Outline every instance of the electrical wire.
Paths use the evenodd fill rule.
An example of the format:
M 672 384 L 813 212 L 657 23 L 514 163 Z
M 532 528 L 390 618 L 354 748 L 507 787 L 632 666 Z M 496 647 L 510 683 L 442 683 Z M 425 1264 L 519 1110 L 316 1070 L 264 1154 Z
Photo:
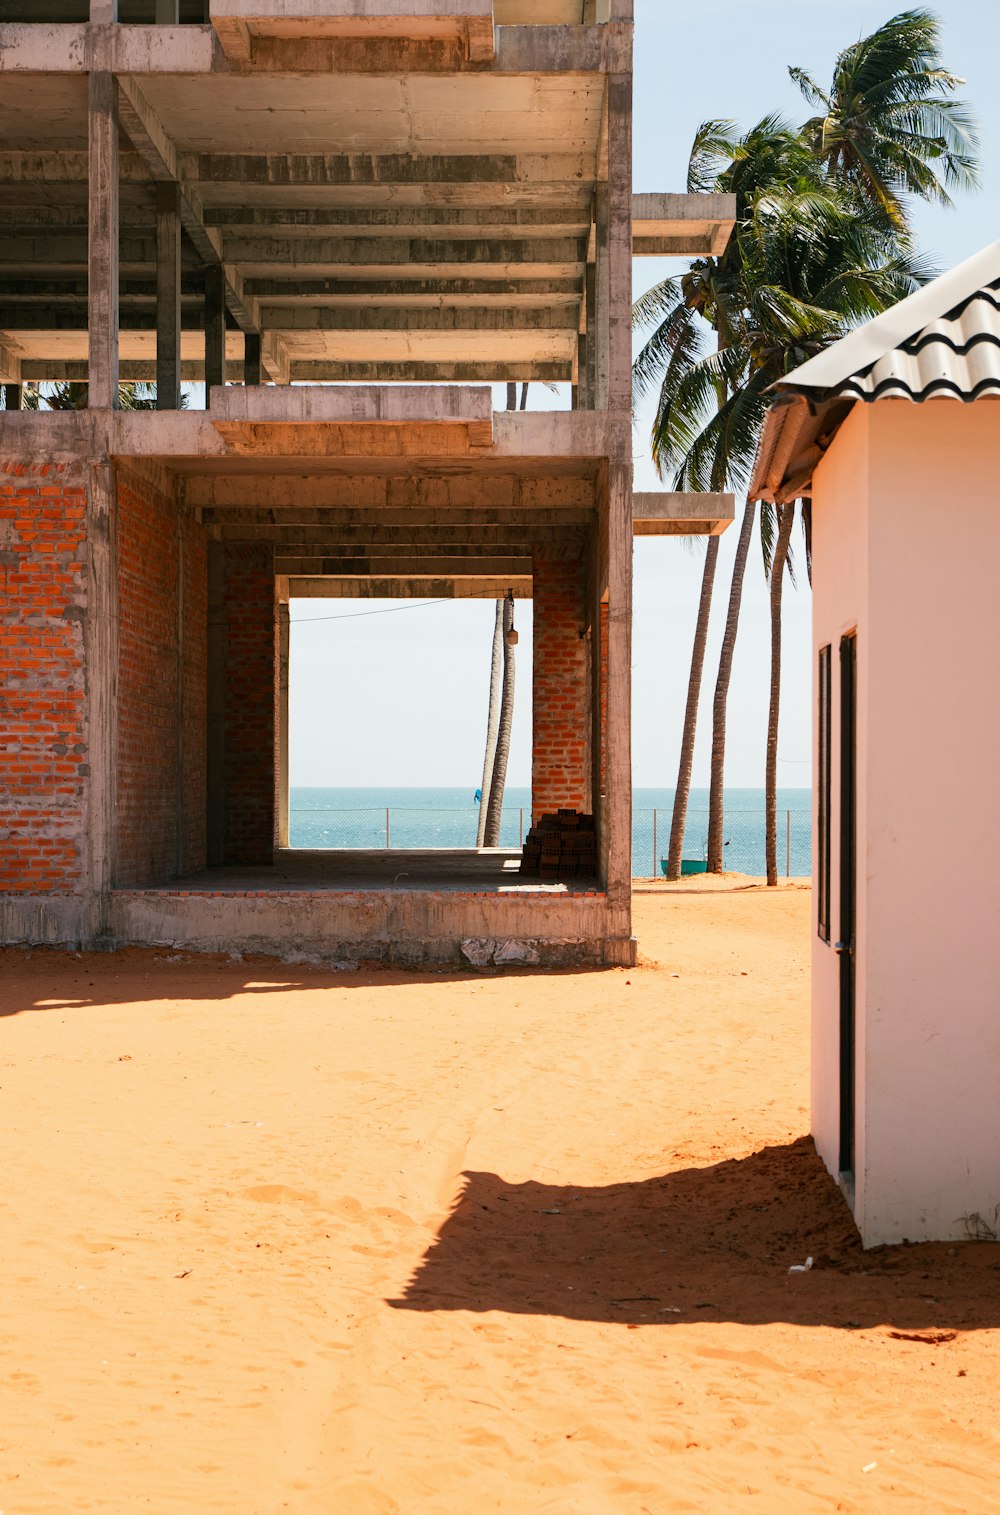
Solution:
M 429 602 L 420 602 L 415 604 L 398 606 L 360 612 L 350 612 L 332 616 L 300 618 L 290 621 L 291 625 L 311 624 L 322 622 L 356 618 L 432 607 L 437 605 L 454 603 L 453 599 L 448 598 Z

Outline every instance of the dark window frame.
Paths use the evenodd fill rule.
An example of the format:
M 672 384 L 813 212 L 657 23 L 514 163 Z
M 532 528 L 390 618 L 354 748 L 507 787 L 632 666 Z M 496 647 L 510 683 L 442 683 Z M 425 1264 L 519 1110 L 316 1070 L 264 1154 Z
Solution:
M 831 849 L 832 835 L 831 818 L 832 786 L 832 646 L 828 644 L 820 649 L 818 659 L 818 694 L 817 705 L 818 721 L 817 744 L 817 932 L 822 941 L 829 943 L 831 936 Z

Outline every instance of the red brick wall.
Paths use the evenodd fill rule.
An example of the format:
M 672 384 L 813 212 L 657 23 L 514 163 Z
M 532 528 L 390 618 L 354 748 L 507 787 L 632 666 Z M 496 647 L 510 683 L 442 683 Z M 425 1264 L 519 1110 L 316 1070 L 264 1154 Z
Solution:
M 88 796 L 83 630 L 86 601 L 86 489 L 67 482 L 61 465 L 1 465 L 0 470 L 0 892 L 65 892 L 79 888 L 84 874 L 83 844 Z
M 225 834 L 223 859 L 230 864 L 257 864 L 273 862 L 275 787 L 275 595 L 272 546 L 228 543 L 224 548 L 223 571 L 225 699 L 224 740 Z
M 591 720 L 591 676 L 586 628 L 585 597 L 586 578 L 583 560 L 557 561 L 537 552 L 533 556 L 533 613 L 534 619 L 533 690 L 532 817 L 566 807 L 588 812 L 591 807 L 590 754 Z
M 136 475 L 122 471 L 118 478 L 119 644 L 115 882 L 120 886 L 151 883 L 203 864 L 205 797 L 205 658 L 206 579 L 204 535 L 198 524 L 179 514 L 176 502 Z

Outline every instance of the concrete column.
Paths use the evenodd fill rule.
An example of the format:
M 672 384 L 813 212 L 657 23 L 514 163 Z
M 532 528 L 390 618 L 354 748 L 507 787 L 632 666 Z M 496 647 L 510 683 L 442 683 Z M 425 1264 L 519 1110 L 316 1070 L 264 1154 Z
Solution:
M 180 408 L 181 394 L 181 230 L 179 185 L 171 183 L 161 183 L 156 186 L 157 279 L 156 330 L 156 360 L 157 410 L 174 410 Z
M 592 808 L 591 761 L 591 688 L 590 645 L 586 637 L 586 573 L 583 559 L 564 560 L 533 552 L 533 698 L 532 819 L 565 807 L 589 813 Z
M 257 333 L 244 333 L 244 386 L 259 386 L 261 382 L 261 335 Z
M 225 297 L 224 272 L 221 265 L 210 265 L 205 268 L 205 364 L 206 409 L 209 403 L 210 388 L 224 385 L 226 376 L 225 349 Z
M 603 841 L 606 848 L 608 901 L 630 911 L 631 891 L 631 643 L 632 611 L 632 470 L 630 461 L 609 465 L 607 504 L 608 558 L 607 702 L 605 752 L 606 818 Z
M 290 624 L 288 603 L 284 602 L 277 605 L 276 727 L 276 843 L 279 848 L 287 848 L 289 844 L 289 680 Z
M 90 804 L 87 828 L 89 846 L 88 873 L 96 908 L 93 928 L 99 935 L 105 926 L 104 915 L 108 893 L 114 881 L 114 824 L 117 762 L 118 572 L 117 509 L 116 487 L 112 465 L 105 463 L 93 466 L 87 492 L 87 608 L 84 633 L 88 711 L 90 782 Z
M 597 347 L 596 340 L 596 264 L 592 262 L 587 264 L 585 274 L 586 327 L 585 352 L 586 361 L 585 378 L 581 380 L 584 391 L 584 398 L 581 403 L 584 409 L 595 410 L 596 372 Z
M 112 23 L 118 21 L 118 0 L 90 0 L 89 20 L 93 24 Z
M 606 244 L 607 277 L 608 405 L 613 410 L 631 413 L 632 395 L 632 89 L 632 75 L 615 75 L 608 78 L 608 158 L 609 166 L 607 239 Z M 621 4 L 620 12 L 624 20 L 630 12 L 630 5 Z
M 599 185 L 596 194 L 596 262 L 594 272 L 593 330 L 589 338 L 594 350 L 594 382 L 592 408 L 605 411 L 609 406 L 610 387 L 610 334 L 611 270 L 609 254 L 610 229 L 609 222 L 609 190 L 607 185 Z
M 88 140 L 89 152 L 88 376 L 89 380 L 88 403 L 91 408 L 116 408 L 118 403 L 119 309 L 119 216 L 118 115 L 115 79 L 110 73 L 90 73 L 89 82 Z

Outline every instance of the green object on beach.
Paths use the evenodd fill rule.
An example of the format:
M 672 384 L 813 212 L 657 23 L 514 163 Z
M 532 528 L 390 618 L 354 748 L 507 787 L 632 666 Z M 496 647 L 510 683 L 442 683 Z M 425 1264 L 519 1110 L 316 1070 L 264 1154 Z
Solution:
M 707 872 L 707 861 L 686 859 L 681 862 L 681 877 Z M 660 861 L 662 875 L 666 876 L 668 869 L 668 859 L 662 857 Z

